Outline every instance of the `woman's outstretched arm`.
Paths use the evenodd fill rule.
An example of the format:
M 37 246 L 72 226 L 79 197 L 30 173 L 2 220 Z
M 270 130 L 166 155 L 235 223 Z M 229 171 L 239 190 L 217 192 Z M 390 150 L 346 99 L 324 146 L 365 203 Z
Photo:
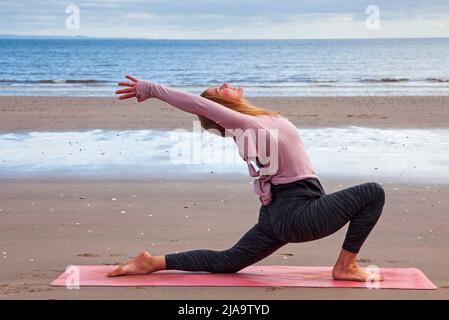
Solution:
M 140 102 L 150 98 L 156 98 L 166 102 L 173 106 L 186 112 L 201 115 L 215 122 L 219 125 L 226 129 L 233 129 L 253 127 L 253 120 L 251 116 L 235 111 L 198 95 L 168 87 L 152 81 L 139 80 L 131 76 L 125 76 L 132 82 L 120 82 L 119 85 L 129 87 L 115 92 L 124 94 L 118 99 L 126 99 L 134 97 Z

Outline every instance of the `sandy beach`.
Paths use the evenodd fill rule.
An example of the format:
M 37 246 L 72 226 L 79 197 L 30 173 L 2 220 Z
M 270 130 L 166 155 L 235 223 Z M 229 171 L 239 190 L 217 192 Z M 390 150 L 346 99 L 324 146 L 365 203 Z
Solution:
M 449 203 L 447 199 L 449 184 L 425 183 L 416 184 L 385 181 L 386 203 L 382 217 L 359 255 L 360 264 L 384 267 L 415 267 L 421 269 L 439 288 L 433 291 L 296 288 L 285 287 L 261 288 L 234 287 L 212 288 L 203 287 L 83 288 L 78 290 L 50 287 L 50 283 L 69 265 L 94 265 L 122 263 L 138 252 L 146 250 L 155 255 L 200 248 L 221 250 L 233 245 L 257 220 L 260 204 L 246 177 L 207 175 L 186 179 L 160 178 L 156 179 L 104 178 L 62 178 L 55 176 L 24 179 L 0 179 L 0 299 L 449 299 L 449 278 L 446 270 L 449 263 Z M 58 131 L 102 129 L 160 129 L 191 128 L 196 117 L 156 100 L 138 104 L 133 101 L 119 101 L 113 98 L 24 97 L 2 97 L 0 101 L 0 133 L 14 133 L 26 131 Z M 259 97 L 250 99 L 255 105 L 281 111 L 299 128 L 312 128 L 358 126 L 377 128 L 449 128 L 449 97 L 349 97 L 309 98 Z M 264 265 L 332 266 L 335 261 L 344 237 L 345 228 L 332 236 L 315 242 L 288 245 L 258 263 Z M 324 176 L 319 178 L 328 194 L 367 181 L 358 179 L 337 180 Z
M 114 98 L 48 97 L 30 97 L 2 96 L 0 104 L 1 115 L 0 132 L 85 130 L 98 129 L 159 129 L 192 128 L 192 120 L 198 120 L 195 115 L 182 112 L 171 106 L 156 99 L 151 99 L 143 103 L 139 103 L 129 100 L 121 101 Z M 264 107 L 279 111 L 299 128 L 326 127 L 359 126 L 382 128 L 447 128 L 449 124 L 449 96 L 414 96 L 410 97 L 257 97 L 248 98 L 251 102 L 260 107 Z

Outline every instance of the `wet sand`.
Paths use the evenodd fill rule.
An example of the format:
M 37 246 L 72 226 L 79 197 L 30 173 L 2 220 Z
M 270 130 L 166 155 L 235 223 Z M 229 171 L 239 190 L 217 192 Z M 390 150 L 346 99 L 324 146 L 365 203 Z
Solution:
M 0 132 L 37 131 L 54 131 L 104 129 L 159 129 L 192 128 L 192 120 L 197 120 L 197 116 L 180 111 L 174 107 L 155 99 L 151 99 L 139 104 L 133 100 L 120 101 L 114 98 L 78 98 L 56 97 L 6 97 L 2 96 L 0 100 Z M 382 128 L 447 128 L 449 124 L 449 96 L 431 97 L 309 97 L 305 98 L 297 97 L 288 98 L 284 97 L 265 97 L 249 98 L 255 105 L 280 111 L 299 128 L 325 127 L 360 126 Z
M 234 244 L 257 220 L 260 204 L 249 183 L 249 177 L 221 177 L 209 175 L 182 180 L 163 179 L 97 178 L 63 179 L 56 177 L 0 180 L 0 299 L 314 299 L 449 299 L 449 278 L 446 270 L 449 263 L 449 229 L 448 200 L 449 184 L 410 184 L 382 180 L 386 193 L 386 203 L 382 217 L 359 255 L 361 265 L 376 265 L 380 267 L 415 267 L 421 269 L 440 289 L 430 291 L 298 288 L 199 287 L 91 288 L 83 287 L 79 290 L 50 287 L 50 283 L 69 265 L 117 264 L 146 249 L 154 255 L 200 248 L 225 249 Z M 150 128 L 167 129 L 181 127 L 190 128 L 195 117 L 154 101 L 139 105 L 100 98 L 72 98 L 2 97 L 0 104 L 0 132 L 68 130 Z M 356 98 L 258 98 L 261 106 L 283 109 L 287 117 L 299 127 L 346 126 L 444 128 L 449 126 L 449 99 L 445 97 Z M 263 265 L 280 265 L 331 266 L 337 257 L 346 228 L 323 240 L 300 244 L 289 244 L 256 264 Z M 354 179 L 337 181 L 329 177 L 320 177 L 327 194 L 366 181 Z

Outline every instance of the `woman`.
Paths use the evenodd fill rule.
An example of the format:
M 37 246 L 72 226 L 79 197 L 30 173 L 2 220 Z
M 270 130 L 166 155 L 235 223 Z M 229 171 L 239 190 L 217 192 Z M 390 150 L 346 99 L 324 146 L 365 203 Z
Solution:
M 266 257 L 287 243 L 311 241 L 325 237 L 337 231 L 349 222 L 349 227 L 339 256 L 332 271 L 333 278 L 337 280 L 368 281 L 366 280 L 384 281 L 382 276 L 368 273 L 356 263 L 356 257 L 361 247 L 381 215 L 385 201 L 384 189 L 377 183 L 371 182 L 355 186 L 327 195 L 311 165 L 296 127 L 286 118 L 273 111 L 255 107 L 245 99 L 242 87 L 234 87 L 227 83 L 207 89 L 200 96 L 167 87 L 151 81 L 142 81 L 128 75 L 129 82 L 118 82 L 124 88 L 116 91 L 120 99 L 127 99 L 135 97 L 141 102 L 149 98 L 157 98 L 187 112 L 197 114 L 204 129 L 217 129 L 222 136 L 229 131 L 239 147 L 240 156 L 248 163 L 250 175 L 256 178 L 254 189 L 261 202 L 258 222 L 231 248 L 221 251 L 205 250 L 195 250 L 152 257 L 148 252 L 143 252 L 126 264 L 115 269 L 107 276 L 118 276 L 132 274 L 144 274 L 162 270 L 207 271 L 217 273 L 234 273 Z M 275 148 L 270 150 L 277 151 L 276 156 L 271 158 L 269 162 L 261 161 L 262 154 L 253 140 L 252 146 L 256 151 L 256 157 L 250 158 L 242 145 L 245 139 L 240 139 L 246 130 L 263 129 L 277 134 Z M 265 174 L 260 174 L 274 162 L 276 168 Z M 260 168 L 259 172 L 250 163 L 251 158 Z

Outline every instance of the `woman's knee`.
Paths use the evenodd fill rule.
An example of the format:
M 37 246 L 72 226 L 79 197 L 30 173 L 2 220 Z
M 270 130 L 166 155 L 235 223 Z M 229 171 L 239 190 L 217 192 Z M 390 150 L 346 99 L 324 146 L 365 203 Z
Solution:
M 374 198 L 376 202 L 383 205 L 385 202 L 385 191 L 383 187 L 379 183 L 375 182 L 368 182 L 370 183 L 366 183 L 369 185 L 371 194 Z
M 370 190 L 372 198 L 372 205 L 371 203 L 372 210 L 370 210 L 372 217 L 373 221 L 377 221 L 380 217 L 383 211 L 383 209 L 385 202 L 385 192 L 382 186 L 378 183 L 374 182 L 370 182 Z

